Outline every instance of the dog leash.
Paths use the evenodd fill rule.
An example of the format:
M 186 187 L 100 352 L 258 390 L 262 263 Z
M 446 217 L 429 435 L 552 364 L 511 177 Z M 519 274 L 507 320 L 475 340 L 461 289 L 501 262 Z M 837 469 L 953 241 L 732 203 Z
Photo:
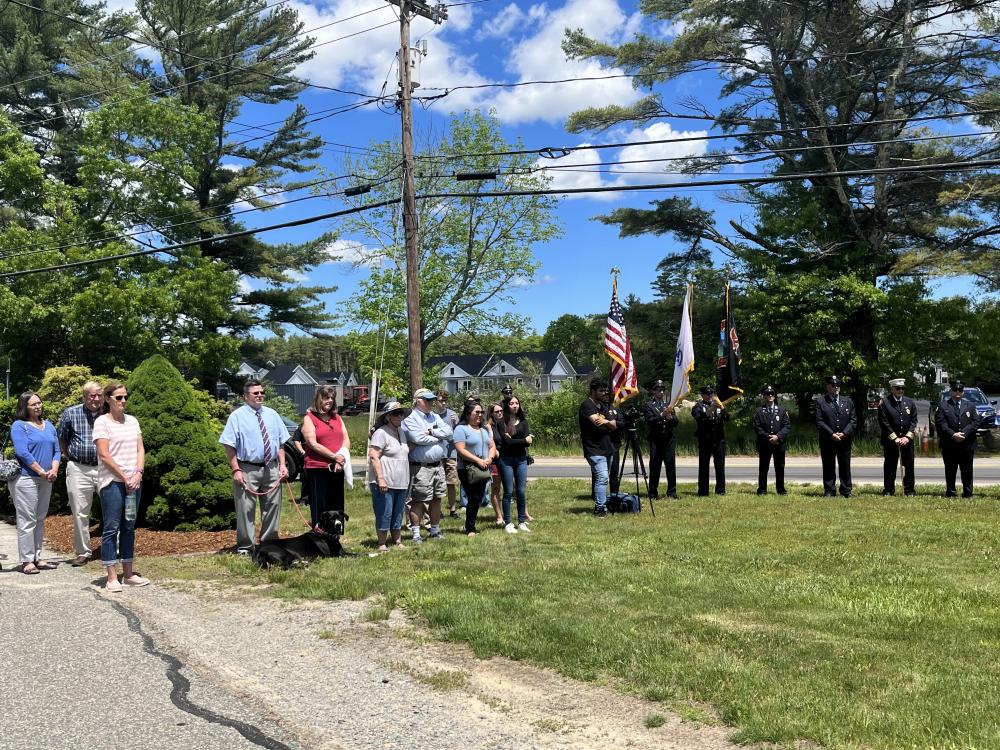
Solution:
M 280 480 L 268 489 L 262 492 L 255 491 L 244 485 L 244 491 L 256 497 L 265 497 L 271 494 L 275 490 L 281 487 L 283 481 L 293 505 L 306 528 L 312 531 L 317 531 L 319 534 L 319 529 L 314 528 L 310 522 L 306 520 L 292 490 L 290 483 L 286 476 L 285 480 Z

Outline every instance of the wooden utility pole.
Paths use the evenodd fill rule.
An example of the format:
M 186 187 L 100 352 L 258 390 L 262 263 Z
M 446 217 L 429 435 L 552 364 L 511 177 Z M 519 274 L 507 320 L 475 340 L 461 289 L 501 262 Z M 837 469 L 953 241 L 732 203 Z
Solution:
M 400 82 L 398 105 L 401 117 L 402 175 L 403 182 L 402 197 L 405 255 L 406 294 L 409 376 L 411 393 L 422 387 L 422 331 L 419 298 L 419 270 L 418 221 L 416 207 L 414 176 L 414 152 L 412 130 L 412 95 L 413 87 L 411 76 L 410 15 L 420 15 L 438 24 L 447 19 L 447 9 L 443 4 L 432 7 L 419 0 L 388 0 L 400 7 L 400 41 L 399 62 Z

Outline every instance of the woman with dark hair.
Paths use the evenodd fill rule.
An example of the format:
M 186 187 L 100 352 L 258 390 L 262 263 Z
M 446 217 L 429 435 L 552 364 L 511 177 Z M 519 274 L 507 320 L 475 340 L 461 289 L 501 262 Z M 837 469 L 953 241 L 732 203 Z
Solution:
M 503 516 L 506 532 L 511 534 L 531 531 L 527 525 L 526 492 L 528 459 L 527 450 L 533 441 L 524 412 L 517 397 L 512 395 L 503 399 L 503 418 L 500 426 L 501 440 L 499 447 L 499 461 L 503 487 Z M 518 523 L 515 528 L 511 514 L 511 499 L 516 492 Z
M 50 421 L 43 419 L 43 403 L 36 392 L 21 393 L 16 406 L 16 420 L 11 427 L 10 436 L 16 458 L 21 467 L 21 472 L 7 482 L 15 509 L 18 549 L 23 574 L 38 574 L 40 570 L 55 569 L 55 565 L 40 560 L 43 543 L 44 523 L 48 511 L 52 488 L 57 476 L 61 455 L 56 431 Z
M 345 479 L 349 485 L 353 484 L 352 478 L 345 475 L 345 464 L 349 472 L 349 458 L 350 440 L 343 420 L 337 412 L 336 401 L 336 389 L 332 386 L 324 386 L 317 389 L 312 404 L 305 417 L 301 426 L 305 450 L 304 467 L 308 470 L 309 492 L 312 526 L 316 528 L 324 511 L 329 510 L 344 511 Z
M 146 586 L 150 581 L 134 571 L 135 527 L 141 493 L 141 484 L 144 470 L 145 454 L 140 427 L 136 418 L 125 413 L 128 397 L 125 385 L 114 381 L 104 385 L 106 413 L 96 418 L 93 429 L 93 438 L 98 456 L 98 481 L 102 512 L 101 560 L 107 571 L 106 590 L 113 593 L 122 592 L 123 584 L 131 586 Z M 118 579 L 116 564 L 120 557 L 123 571 L 122 580 Z
M 502 484 L 499 466 L 499 454 L 497 453 L 492 461 L 490 469 L 492 477 L 490 493 L 490 500 L 496 518 L 495 522 L 497 526 L 504 527 L 504 521 L 501 504 L 502 490 Z M 490 404 L 488 408 L 486 421 L 492 432 L 495 446 L 499 449 L 501 438 L 501 426 L 503 422 L 503 408 L 501 404 L 495 402 Z
M 488 485 L 491 480 L 489 469 L 496 452 L 492 432 L 484 422 L 484 410 L 481 404 L 470 400 L 465 405 L 453 437 L 458 459 L 458 476 L 467 497 L 465 531 L 470 538 L 476 535 L 476 519 Z

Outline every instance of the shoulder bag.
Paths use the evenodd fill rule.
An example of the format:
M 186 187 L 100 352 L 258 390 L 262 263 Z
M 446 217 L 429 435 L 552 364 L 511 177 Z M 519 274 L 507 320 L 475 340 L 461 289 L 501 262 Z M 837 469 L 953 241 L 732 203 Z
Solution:
M 489 468 L 482 468 L 475 464 L 467 463 L 464 468 L 467 483 L 471 485 L 481 482 L 487 481 L 491 481 L 492 477 Z M 484 446 L 489 446 L 489 435 L 487 434 L 483 442 Z M 484 428 L 479 428 L 480 435 L 483 439 L 483 433 L 486 432 Z M 485 458 L 483 455 L 479 458 Z
M 9 459 L 3 458 L 9 440 L 9 436 L 4 439 L 3 445 L 0 449 L 0 481 L 7 482 L 13 479 L 20 474 L 22 468 L 19 462 L 15 459 Z

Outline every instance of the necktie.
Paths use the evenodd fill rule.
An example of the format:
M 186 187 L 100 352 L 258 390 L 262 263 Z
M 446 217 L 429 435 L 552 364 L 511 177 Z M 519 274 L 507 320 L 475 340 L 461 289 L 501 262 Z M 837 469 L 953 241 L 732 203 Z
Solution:
M 264 424 L 262 416 L 262 410 L 256 410 L 255 412 L 261 433 L 263 443 L 265 458 L 265 463 L 270 463 L 272 456 L 272 450 L 267 430 Z

